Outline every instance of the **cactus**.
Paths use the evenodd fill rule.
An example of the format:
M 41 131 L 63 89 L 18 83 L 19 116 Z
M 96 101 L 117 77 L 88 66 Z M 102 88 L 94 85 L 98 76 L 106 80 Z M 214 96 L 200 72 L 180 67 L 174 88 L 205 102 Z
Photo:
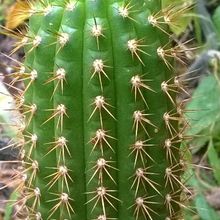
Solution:
M 182 182 L 183 163 L 180 145 L 183 139 L 183 128 L 179 129 L 179 122 L 183 122 L 183 112 L 180 104 L 176 104 L 176 93 L 181 90 L 185 92 L 184 88 L 173 67 L 174 58 L 182 62 L 184 51 L 180 45 L 172 46 L 169 27 L 179 26 L 174 21 L 191 6 L 187 5 L 173 7 L 169 5 L 163 10 L 161 0 L 140 0 L 136 1 L 108 0 L 43 0 L 29 3 L 31 9 L 27 12 L 31 15 L 28 33 L 19 35 L 14 51 L 25 45 L 26 57 L 18 72 L 14 74 L 16 80 L 24 80 L 25 88 L 16 98 L 17 109 L 22 109 L 23 121 L 19 131 L 19 145 L 23 168 L 18 175 L 22 177 L 18 189 L 22 196 L 18 203 L 22 204 L 19 211 L 27 213 L 28 219 L 116 220 L 125 220 L 174 220 L 182 218 L 181 210 L 186 199 L 182 191 L 189 191 Z

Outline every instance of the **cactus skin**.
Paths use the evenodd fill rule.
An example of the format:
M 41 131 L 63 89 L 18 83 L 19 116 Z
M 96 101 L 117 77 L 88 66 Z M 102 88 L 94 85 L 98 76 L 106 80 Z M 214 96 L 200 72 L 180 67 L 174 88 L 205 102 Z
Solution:
M 21 174 L 28 173 L 24 194 L 29 214 L 29 219 L 37 219 L 108 220 L 112 219 L 125 220 L 142 220 L 146 219 L 155 220 L 173 220 L 181 218 L 181 194 L 184 187 L 180 181 L 181 171 L 179 146 L 181 141 L 181 134 L 178 130 L 178 121 L 182 120 L 182 116 L 175 103 L 175 91 L 181 88 L 177 81 L 173 82 L 174 72 L 171 67 L 177 48 L 172 49 L 169 43 L 168 29 L 162 13 L 160 0 L 149 1 L 141 0 L 137 1 L 105 0 L 82 0 L 74 1 L 52 0 L 33 3 L 27 42 L 26 43 L 25 78 L 26 88 L 24 94 L 24 114 L 26 126 L 23 132 L 25 143 L 24 170 Z M 166 13 L 172 16 L 172 6 Z

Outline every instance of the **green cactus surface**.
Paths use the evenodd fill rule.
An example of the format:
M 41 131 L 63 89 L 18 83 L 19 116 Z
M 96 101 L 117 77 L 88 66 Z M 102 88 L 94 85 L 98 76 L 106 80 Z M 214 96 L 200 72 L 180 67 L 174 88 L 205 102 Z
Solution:
M 24 80 L 25 88 L 17 99 L 18 108 L 22 108 L 24 123 L 20 130 L 22 143 L 21 157 L 24 167 L 21 172 L 23 178 L 19 190 L 21 191 L 23 204 L 20 211 L 28 214 L 26 219 L 87 220 L 178 220 L 182 218 L 181 210 L 185 202 L 184 190 L 188 192 L 181 179 L 184 165 L 181 156 L 180 144 L 183 136 L 178 124 L 184 120 L 180 106 L 176 102 L 176 93 L 184 89 L 173 68 L 174 59 L 181 60 L 183 51 L 182 47 L 171 43 L 170 25 L 176 26 L 175 20 L 189 7 L 185 5 L 176 7 L 171 5 L 163 9 L 161 0 L 48 0 L 29 2 L 31 14 L 28 31 L 17 46 L 25 46 L 26 57 L 18 75 L 19 80 Z

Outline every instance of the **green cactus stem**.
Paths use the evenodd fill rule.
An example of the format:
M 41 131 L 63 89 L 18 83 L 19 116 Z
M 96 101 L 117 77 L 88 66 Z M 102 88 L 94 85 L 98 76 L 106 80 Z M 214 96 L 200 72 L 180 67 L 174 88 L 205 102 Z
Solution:
M 42 0 L 30 3 L 30 29 L 21 42 L 25 45 L 26 59 L 20 76 L 25 82 L 26 87 L 18 99 L 23 109 L 25 128 L 21 129 L 25 140 L 21 150 L 24 167 L 22 173 L 25 183 L 22 190 L 23 202 L 22 210 L 28 211 L 28 219 L 85 220 L 174 220 L 181 219 L 181 209 L 184 205 L 182 191 L 188 190 L 181 181 L 182 166 L 180 146 L 182 134 L 178 127 L 178 122 L 183 120 L 182 112 L 175 100 L 176 93 L 183 88 L 178 76 L 174 76 L 173 61 L 175 57 L 180 61 L 183 50 L 179 45 L 171 47 L 169 25 L 175 25 L 176 18 L 187 9 L 186 5 L 176 8 L 172 6 L 162 9 L 161 0 L 132 0 L 128 1 L 118 0 Z

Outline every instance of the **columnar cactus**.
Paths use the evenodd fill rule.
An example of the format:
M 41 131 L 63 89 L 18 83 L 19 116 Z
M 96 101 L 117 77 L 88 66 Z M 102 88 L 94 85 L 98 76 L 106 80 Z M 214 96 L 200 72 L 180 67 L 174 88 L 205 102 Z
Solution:
M 181 193 L 187 189 L 180 180 L 183 168 L 180 147 L 183 136 L 177 125 L 182 119 L 181 105 L 177 105 L 175 99 L 176 92 L 184 89 L 179 77 L 174 75 L 173 58 L 180 60 L 184 51 L 181 46 L 171 46 L 169 27 L 176 26 L 176 20 L 189 6 L 169 6 L 163 9 L 160 0 L 55 0 L 29 2 L 31 15 L 28 33 L 22 37 L 16 47 L 25 46 L 26 54 L 25 62 L 16 74 L 17 80 L 24 80 L 26 87 L 17 98 L 17 107 L 23 111 L 24 123 L 21 127 L 21 157 L 24 167 L 21 171 L 22 181 L 18 188 L 22 193 L 22 206 L 20 211 L 27 211 L 28 219 L 114 220 L 172 220 L 181 219 L 181 210 L 185 198 Z

